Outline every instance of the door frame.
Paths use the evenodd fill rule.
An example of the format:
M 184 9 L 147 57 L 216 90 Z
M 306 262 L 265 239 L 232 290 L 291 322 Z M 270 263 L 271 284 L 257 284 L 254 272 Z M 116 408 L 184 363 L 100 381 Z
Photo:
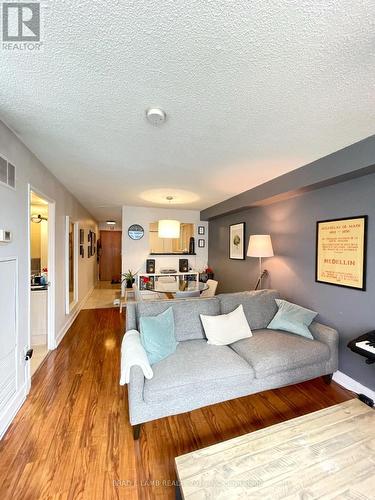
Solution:
M 31 346 L 31 288 L 30 284 L 31 272 L 31 233 L 30 229 L 31 211 L 31 191 L 48 202 L 48 278 L 49 282 L 48 293 L 48 314 L 47 337 L 47 346 L 48 350 L 52 350 L 56 348 L 56 337 L 55 314 L 56 305 L 55 296 L 55 245 L 56 223 L 56 202 L 32 184 L 28 183 L 27 210 L 27 230 L 28 252 L 28 330 L 28 341 L 29 349 Z M 26 379 L 28 384 L 28 391 L 31 385 L 30 363 L 27 363 L 28 371 Z
M 65 263 L 64 267 L 65 277 L 65 314 L 68 315 L 74 310 L 78 303 L 79 293 L 78 286 L 79 288 L 79 222 L 69 216 L 65 216 Z M 74 237 L 73 244 L 73 276 L 74 290 L 73 299 L 70 303 L 70 295 L 69 291 L 70 277 L 69 244 L 70 224 L 73 224 L 73 233 Z

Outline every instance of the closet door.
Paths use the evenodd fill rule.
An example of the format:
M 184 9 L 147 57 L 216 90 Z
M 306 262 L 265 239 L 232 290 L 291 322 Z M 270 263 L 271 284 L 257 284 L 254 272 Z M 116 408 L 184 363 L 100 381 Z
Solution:
M 12 402 L 12 398 L 16 395 L 17 389 L 17 300 L 16 296 L 17 290 L 17 264 L 16 260 L 3 260 L 0 260 L 0 432 L 3 427 L 4 421 L 7 417 L 7 413 Z

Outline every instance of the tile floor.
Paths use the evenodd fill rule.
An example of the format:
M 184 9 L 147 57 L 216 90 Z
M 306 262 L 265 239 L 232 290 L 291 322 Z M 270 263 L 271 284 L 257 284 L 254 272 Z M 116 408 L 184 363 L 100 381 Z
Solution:
M 32 346 L 33 350 L 33 355 L 30 362 L 31 362 L 30 368 L 31 372 L 31 376 L 34 374 L 39 367 L 48 353 L 48 350 L 47 345 L 43 344 L 41 345 L 36 345 Z
M 96 286 L 91 295 L 88 299 L 82 309 L 90 309 L 109 308 L 118 307 L 114 305 L 114 301 L 120 298 L 120 294 L 121 288 L 119 284 L 113 285 L 109 282 L 103 281 L 99 281 Z

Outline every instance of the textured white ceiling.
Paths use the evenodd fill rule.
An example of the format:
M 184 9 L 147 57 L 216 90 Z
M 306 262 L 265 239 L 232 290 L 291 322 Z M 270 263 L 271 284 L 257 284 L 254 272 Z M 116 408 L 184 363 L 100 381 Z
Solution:
M 118 215 L 116 207 L 125 204 L 148 205 L 140 196 L 144 191 L 159 188 L 182 188 L 197 194 L 199 199 L 180 208 L 204 208 L 368 136 L 374 133 L 374 84 L 375 80 L 374 37 L 375 2 L 371 0 L 277 0 L 269 1 L 177 0 L 71 1 L 43 3 L 44 31 L 44 51 L 40 53 L 0 51 L 0 116 L 44 163 L 80 200 L 99 220 Z M 145 121 L 145 108 L 160 105 L 169 115 L 166 124 L 157 129 Z

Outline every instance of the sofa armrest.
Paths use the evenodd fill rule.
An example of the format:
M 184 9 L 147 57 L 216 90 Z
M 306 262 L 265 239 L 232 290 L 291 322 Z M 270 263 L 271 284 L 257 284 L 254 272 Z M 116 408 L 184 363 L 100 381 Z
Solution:
M 328 345 L 332 356 L 338 357 L 338 352 L 339 336 L 338 331 L 333 328 L 327 326 L 320 323 L 314 321 L 309 327 L 309 328 L 314 339 Z
M 127 303 L 126 308 L 126 331 L 137 329 L 136 312 L 136 305 L 133 303 Z
M 142 369 L 138 366 L 132 366 L 130 370 L 130 378 L 128 386 L 128 394 L 129 410 L 130 420 L 131 424 L 138 423 L 138 419 L 135 423 L 134 417 L 138 415 L 139 405 L 140 407 L 144 403 L 143 398 L 145 379 Z

